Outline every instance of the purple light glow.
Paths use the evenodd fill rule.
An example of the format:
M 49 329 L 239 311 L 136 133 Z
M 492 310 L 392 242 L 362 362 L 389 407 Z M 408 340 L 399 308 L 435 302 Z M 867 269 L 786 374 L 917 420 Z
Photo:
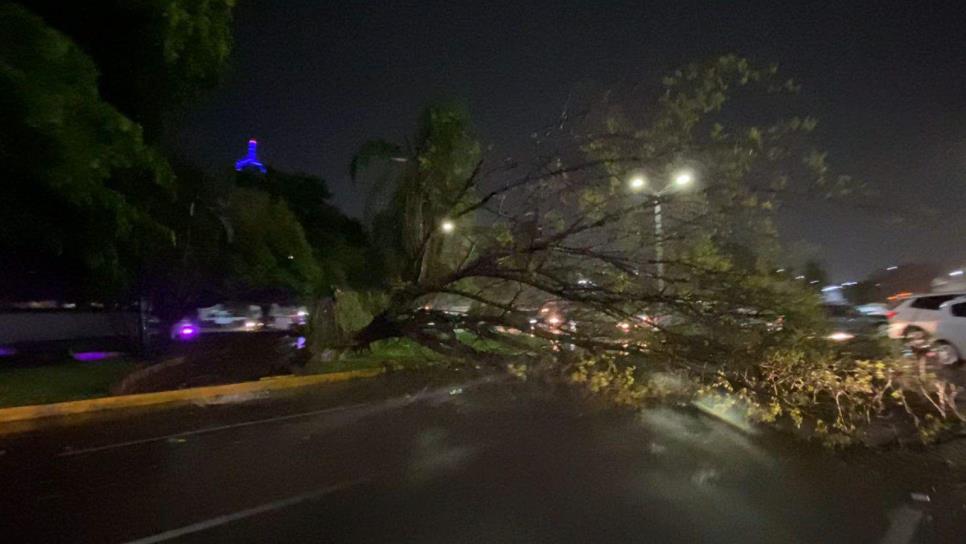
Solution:
M 16 355 L 17 351 L 15 348 L 3 346 L 0 346 L 0 357 L 8 357 Z
M 178 330 L 178 336 L 185 340 L 191 339 L 195 337 L 199 334 L 199 330 L 196 326 L 192 325 L 182 325 Z
M 88 361 L 96 361 L 116 357 L 120 354 L 116 352 L 105 352 L 96 351 L 92 352 L 74 352 L 71 357 L 77 361 L 87 362 Z

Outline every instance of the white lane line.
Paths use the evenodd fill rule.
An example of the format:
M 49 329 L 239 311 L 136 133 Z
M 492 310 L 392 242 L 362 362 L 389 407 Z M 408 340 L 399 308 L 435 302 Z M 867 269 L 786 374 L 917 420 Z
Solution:
M 357 404 L 335 407 L 268 418 L 218 426 L 160 436 L 122 442 L 87 448 L 70 450 L 59 453 L 57 457 L 67 457 L 149 443 L 210 433 L 250 426 L 338 412 L 365 407 L 370 403 Z
M 313 491 L 274 501 L 233 513 L 219 516 L 210 519 L 127 542 L 126 544 L 150 544 L 168 541 L 174 539 L 268 512 L 285 508 L 304 502 L 314 500 L 338 491 L 366 482 L 365 478 L 345 483 L 338 484 Z

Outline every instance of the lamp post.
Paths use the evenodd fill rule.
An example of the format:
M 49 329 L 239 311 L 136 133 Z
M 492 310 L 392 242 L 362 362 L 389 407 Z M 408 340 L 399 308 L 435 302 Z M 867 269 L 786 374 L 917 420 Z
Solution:
M 647 178 L 642 175 L 635 176 L 627 183 L 633 192 L 645 192 L 657 198 L 654 207 L 655 255 L 657 267 L 657 284 L 659 292 L 664 290 L 664 259 L 663 236 L 662 206 L 660 198 L 671 191 L 684 189 L 694 181 L 694 174 L 689 170 L 681 170 L 674 173 L 670 182 L 661 189 L 656 191 L 650 189 Z

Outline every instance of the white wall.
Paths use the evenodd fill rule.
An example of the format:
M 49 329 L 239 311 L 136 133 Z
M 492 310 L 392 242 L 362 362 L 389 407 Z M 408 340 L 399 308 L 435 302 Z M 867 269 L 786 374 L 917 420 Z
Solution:
M 37 312 L 18 312 L 0 313 L 0 344 L 9 344 L 23 342 L 36 342 L 88 338 L 121 337 L 133 338 L 137 336 L 137 314 L 133 312 L 39 311 Z

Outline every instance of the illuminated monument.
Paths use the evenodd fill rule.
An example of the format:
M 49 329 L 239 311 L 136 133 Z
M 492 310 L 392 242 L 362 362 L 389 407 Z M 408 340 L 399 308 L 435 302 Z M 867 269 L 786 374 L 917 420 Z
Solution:
M 248 141 L 248 150 L 246 156 L 236 162 L 235 166 L 237 171 L 250 170 L 257 170 L 262 173 L 266 173 L 266 167 L 257 159 L 257 141 L 253 138 Z

